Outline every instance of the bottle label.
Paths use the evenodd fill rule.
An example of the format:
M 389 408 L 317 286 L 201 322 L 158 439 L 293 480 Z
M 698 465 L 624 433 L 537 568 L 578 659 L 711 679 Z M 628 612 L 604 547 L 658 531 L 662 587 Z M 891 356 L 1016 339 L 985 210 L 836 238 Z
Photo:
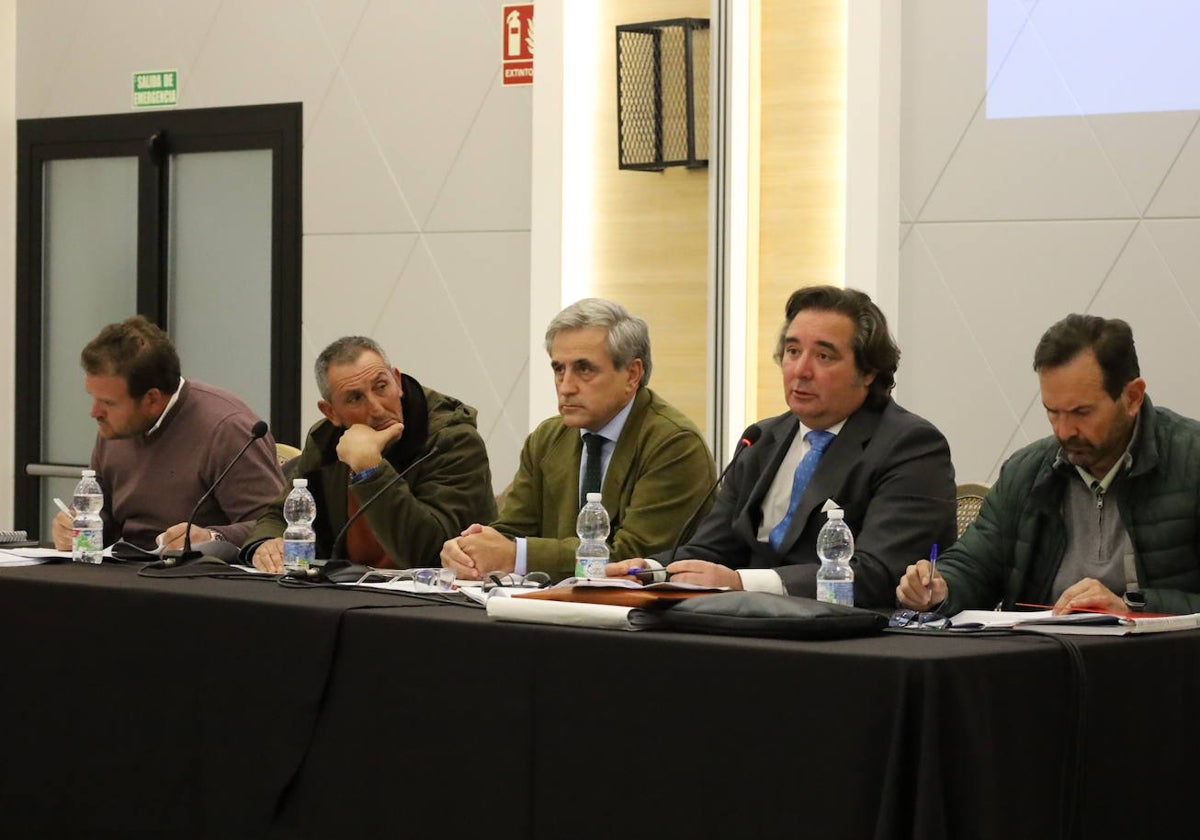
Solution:
M 76 561 L 99 563 L 103 552 L 103 528 L 74 528 L 72 538 L 72 558 Z
M 816 600 L 827 603 L 841 604 L 847 606 L 853 606 L 853 581 L 830 581 L 818 580 L 816 586 Z
M 283 549 L 283 563 L 286 570 L 302 570 L 308 567 L 315 558 L 315 540 L 284 540 Z
M 582 578 L 602 579 L 606 577 L 605 568 L 609 560 L 610 554 L 607 546 L 603 543 L 593 543 L 589 540 L 584 540 L 577 550 L 576 556 L 575 577 Z

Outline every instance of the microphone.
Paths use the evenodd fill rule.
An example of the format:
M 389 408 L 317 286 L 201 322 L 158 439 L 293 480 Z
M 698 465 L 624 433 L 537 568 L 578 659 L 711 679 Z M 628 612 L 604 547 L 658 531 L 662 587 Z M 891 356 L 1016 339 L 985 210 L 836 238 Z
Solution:
M 744 451 L 756 443 L 762 435 L 762 428 L 756 423 L 752 423 L 744 431 L 729 461 L 696 508 L 678 533 L 673 545 L 667 562 L 664 567 L 673 562 L 684 536 L 689 530 L 707 501 L 721 483 L 725 476 Z
M 396 475 L 364 502 L 346 522 L 335 537 L 330 554 L 330 558 L 320 567 L 310 567 L 303 573 L 293 576 L 306 579 L 331 579 L 330 574 L 345 568 L 355 568 L 355 564 L 338 557 L 343 550 L 346 537 L 351 526 L 376 500 L 414 468 L 442 449 L 442 442 L 436 437 L 424 452 Z M 363 565 L 348 579 L 356 579 L 369 569 Z
M 194 561 L 204 556 L 202 552 L 194 550 L 191 544 L 190 531 L 199 509 L 248 449 L 252 445 L 267 434 L 268 424 L 260 419 L 252 427 L 249 439 L 235 457 L 229 463 L 196 504 L 187 521 L 183 548 L 164 552 L 158 562 L 150 564 L 150 568 L 168 568 Z

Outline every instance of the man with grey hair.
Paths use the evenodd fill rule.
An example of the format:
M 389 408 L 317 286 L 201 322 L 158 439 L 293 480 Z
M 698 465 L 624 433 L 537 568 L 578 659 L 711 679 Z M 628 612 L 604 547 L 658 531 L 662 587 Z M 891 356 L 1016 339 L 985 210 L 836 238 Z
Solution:
M 329 558 L 335 537 L 363 503 L 382 491 L 382 495 L 352 524 L 345 537 L 345 558 L 354 563 L 378 568 L 434 566 L 442 542 L 471 522 L 496 513 L 486 448 L 477 428 L 475 408 L 425 387 L 392 366 L 378 343 L 366 337 L 350 336 L 333 341 L 318 357 L 314 369 L 321 398 L 317 405 L 325 418 L 311 428 L 293 474 L 306 479 L 317 504 L 317 556 Z M 289 487 L 259 519 L 243 550 L 243 557 L 265 572 L 282 572 L 283 506 Z M 400 472 L 411 467 L 404 479 L 394 481 Z M 425 457 L 436 442 L 436 451 Z
M 599 491 L 611 519 L 610 546 L 613 559 L 636 557 L 669 548 L 683 523 L 702 500 L 716 473 L 711 456 L 696 425 L 647 387 L 652 369 L 647 324 L 614 302 L 589 297 L 567 307 L 552 320 L 544 336 L 558 395 L 559 416 L 545 420 L 526 438 L 518 469 L 498 520 L 487 526 L 476 523 L 445 543 L 441 555 L 443 565 L 454 570 L 459 578 L 480 580 L 490 573 L 543 571 L 561 579 L 573 573 L 578 542 L 574 524 L 587 491 Z

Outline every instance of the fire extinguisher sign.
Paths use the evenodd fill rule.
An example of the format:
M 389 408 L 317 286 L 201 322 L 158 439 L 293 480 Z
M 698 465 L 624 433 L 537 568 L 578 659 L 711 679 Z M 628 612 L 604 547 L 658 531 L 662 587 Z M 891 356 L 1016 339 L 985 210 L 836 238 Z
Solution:
M 529 85 L 533 83 L 534 31 L 534 3 L 503 5 L 502 81 L 504 85 Z

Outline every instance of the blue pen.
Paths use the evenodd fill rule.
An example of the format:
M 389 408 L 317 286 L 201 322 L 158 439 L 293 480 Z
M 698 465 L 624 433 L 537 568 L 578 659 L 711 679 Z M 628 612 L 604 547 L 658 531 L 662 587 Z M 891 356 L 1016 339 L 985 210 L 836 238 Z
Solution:
M 929 557 L 930 569 L 929 590 L 932 594 L 934 575 L 936 571 L 936 566 L 938 554 L 938 544 L 932 544 Z M 926 619 L 930 614 L 925 612 L 920 612 L 918 616 L 918 628 L 923 627 Z

